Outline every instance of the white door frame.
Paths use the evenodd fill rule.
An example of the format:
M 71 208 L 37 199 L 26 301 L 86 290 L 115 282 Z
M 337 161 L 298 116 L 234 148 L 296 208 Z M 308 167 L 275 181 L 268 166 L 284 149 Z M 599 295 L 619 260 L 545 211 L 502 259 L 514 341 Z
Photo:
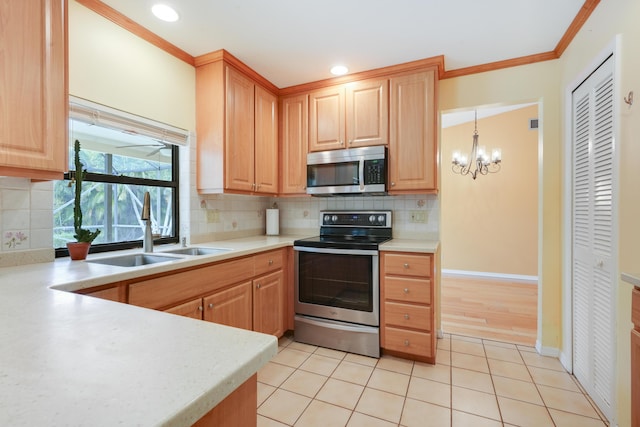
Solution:
M 573 164 L 572 137 L 572 94 L 608 57 L 613 55 L 614 79 L 613 103 L 614 127 L 614 151 L 613 155 L 614 169 L 613 179 L 614 215 L 612 222 L 613 226 L 612 247 L 612 257 L 615 261 L 613 277 L 619 277 L 618 249 L 619 243 L 619 166 L 620 162 L 618 144 L 620 137 L 620 97 L 618 89 L 621 78 L 621 63 L 620 54 L 621 36 L 618 35 L 595 57 L 589 65 L 578 74 L 576 78 L 565 87 L 564 92 L 565 101 L 564 116 L 564 148 L 562 206 L 563 224 L 562 263 L 563 268 L 562 281 L 562 339 L 560 355 L 560 360 L 562 364 L 569 372 L 573 372 L 573 333 L 572 320 L 573 316 L 572 295 L 572 206 L 573 189 L 572 182 Z M 617 388 L 614 381 L 612 407 L 616 407 L 617 397 Z M 617 293 L 615 293 L 614 306 L 618 307 Z M 615 425 L 615 410 L 610 421 Z

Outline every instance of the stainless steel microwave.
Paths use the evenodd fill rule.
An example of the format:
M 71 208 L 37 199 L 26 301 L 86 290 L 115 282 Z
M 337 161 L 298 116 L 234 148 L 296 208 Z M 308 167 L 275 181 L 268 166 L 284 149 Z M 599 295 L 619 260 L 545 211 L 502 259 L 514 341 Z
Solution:
M 367 147 L 319 152 L 309 153 L 307 157 L 307 194 L 316 196 L 349 195 L 365 194 L 370 195 L 385 195 L 387 190 L 387 149 L 384 145 Z

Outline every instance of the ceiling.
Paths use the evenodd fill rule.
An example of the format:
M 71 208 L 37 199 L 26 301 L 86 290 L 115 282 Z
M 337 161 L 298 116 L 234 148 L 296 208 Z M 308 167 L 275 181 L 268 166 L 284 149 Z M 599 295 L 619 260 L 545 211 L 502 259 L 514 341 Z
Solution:
M 224 48 L 279 88 L 330 78 L 329 67 L 339 63 L 349 67 L 350 72 L 358 72 L 441 55 L 445 57 L 445 70 L 452 70 L 530 55 L 553 51 L 584 4 L 585 0 L 285 0 L 101 0 L 114 9 L 193 56 L 197 56 Z M 181 19 L 173 23 L 159 21 L 150 12 L 151 6 L 158 2 L 170 5 L 179 12 Z

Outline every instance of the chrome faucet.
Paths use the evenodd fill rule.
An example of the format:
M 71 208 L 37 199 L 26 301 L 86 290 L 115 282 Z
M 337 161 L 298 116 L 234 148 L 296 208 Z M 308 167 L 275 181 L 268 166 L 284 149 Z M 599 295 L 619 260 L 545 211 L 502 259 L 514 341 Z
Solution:
M 146 221 L 145 228 L 145 232 L 143 240 L 143 252 L 148 253 L 153 252 L 153 240 L 151 226 L 150 203 L 150 192 L 145 192 L 144 196 L 144 200 L 142 209 L 141 220 Z

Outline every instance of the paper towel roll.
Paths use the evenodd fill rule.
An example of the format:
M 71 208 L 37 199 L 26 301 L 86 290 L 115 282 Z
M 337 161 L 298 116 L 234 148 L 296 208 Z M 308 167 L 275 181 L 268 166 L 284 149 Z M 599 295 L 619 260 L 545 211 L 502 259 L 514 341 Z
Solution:
M 266 209 L 266 235 L 279 235 L 279 209 Z

